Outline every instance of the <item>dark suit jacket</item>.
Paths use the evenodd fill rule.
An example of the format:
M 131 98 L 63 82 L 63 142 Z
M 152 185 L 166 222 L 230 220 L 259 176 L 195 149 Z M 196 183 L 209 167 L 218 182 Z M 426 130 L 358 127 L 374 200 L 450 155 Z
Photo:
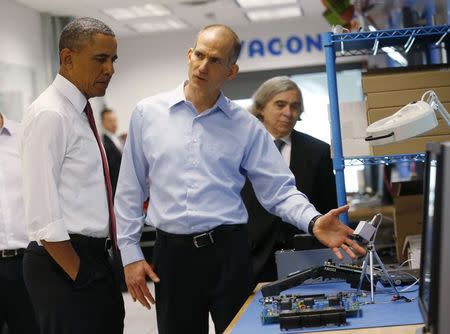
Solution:
M 292 142 L 290 168 L 295 177 L 297 189 L 304 193 L 319 212 L 326 213 L 337 206 L 337 200 L 335 182 L 329 145 L 309 135 L 293 130 L 290 137 Z M 277 276 L 274 253 L 278 249 L 293 248 L 292 241 L 293 235 L 303 232 L 288 223 L 282 223 L 281 219 L 267 212 L 258 201 L 248 179 L 241 193 L 249 215 L 248 226 L 249 236 L 256 282 L 276 280 Z
M 111 182 L 113 194 L 113 198 L 114 197 L 116 189 L 118 178 L 120 167 L 122 154 L 121 152 L 107 135 L 103 134 L 102 137 L 104 147 L 108 162 Z

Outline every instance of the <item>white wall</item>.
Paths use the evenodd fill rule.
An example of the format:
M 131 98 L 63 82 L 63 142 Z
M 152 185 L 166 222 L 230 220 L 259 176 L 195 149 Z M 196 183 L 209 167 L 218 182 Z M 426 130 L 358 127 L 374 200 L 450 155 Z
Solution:
M 106 105 L 117 111 L 119 118 L 119 132 L 127 131 L 130 115 L 135 105 L 140 99 L 174 87 L 186 78 L 186 60 L 187 50 L 192 43 L 194 32 L 177 34 L 167 33 L 163 35 L 159 34 L 151 37 L 128 38 L 118 40 L 118 58 L 115 68 L 115 74 L 111 81 L 105 97 Z
M 45 67 L 42 37 L 41 20 L 40 13 L 34 10 L 25 7 L 16 3 L 11 0 L 0 0 L 0 110 L 7 118 L 20 121 L 28 106 L 47 85 L 45 77 Z
M 126 131 L 131 113 L 137 101 L 145 97 L 173 88 L 187 78 L 187 49 L 193 45 L 197 31 L 184 31 L 180 32 L 152 35 L 136 38 L 123 38 L 118 40 L 118 53 L 119 59 L 116 65 L 116 73 L 111 82 L 105 97 L 106 104 L 118 112 L 119 119 L 119 132 Z M 244 42 L 241 56 L 238 62 L 242 71 L 254 71 L 264 69 L 273 69 L 324 64 L 324 53 L 314 49 L 308 53 L 306 43 L 306 35 L 317 37 L 321 32 L 329 30 L 328 24 L 322 18 L 314 20 L 303 18 L 298 20 L 287 22 L 275 22 L 234 28 L 238 35 Z M 248 43 L 257 38 L 261 40 L 265 49 L 264 56 L 254 52 L 253 58 L 249 56 Z M 286 42 L 293 36 L 304 41 L 301 52 L 295 53 L 289 52 Z M 268 50 L 268 44 L 273 38 L 277 39 L 272 46 L 279 55 L 270 54 Z
M 38 93 L 45 87 L 47 83 L 44 78 L 44 55 L 42 41 L 41 21 L 39 12 L 28 8 L 16 3 L 11 0 L 0 0 L 0 62 L 28 67 L 34 70 L 36 81 L 36 88 Z
M 31 66 L 36 66 L 42 64 L 41 31 L 40 14 L 36 11 L 25 7 L 10 0 L 2 0 L 0 3 L 0 36 L 1 44 L 0 61 L 12 63 L 20 65 Z

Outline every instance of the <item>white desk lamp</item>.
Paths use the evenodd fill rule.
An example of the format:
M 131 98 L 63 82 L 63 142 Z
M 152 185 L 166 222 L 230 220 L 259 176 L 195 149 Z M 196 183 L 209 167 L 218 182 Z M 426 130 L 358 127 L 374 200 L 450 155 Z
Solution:
M 413 137 L 437 127 L 438 123 L 435 112 L 439 112 L 450 127 L 450 115 L 438 98 L 434 91 L 430 90 L 423 94 L 421 101 L 409 103 L 394 114 L 369 125 L 366 130 L 367 136 L 365 140 L 370 142 L 371 146 L 383 145 L 404 140 Z

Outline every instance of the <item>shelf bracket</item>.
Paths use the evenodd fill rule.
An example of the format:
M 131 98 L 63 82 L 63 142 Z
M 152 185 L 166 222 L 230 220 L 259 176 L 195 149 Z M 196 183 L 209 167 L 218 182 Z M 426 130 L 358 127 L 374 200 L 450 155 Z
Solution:
M 450 31 L 450 27 L 440 38 L 435 44 L 435 46 L 439 46 L 439 45 L 443 40 L 449 32 Z

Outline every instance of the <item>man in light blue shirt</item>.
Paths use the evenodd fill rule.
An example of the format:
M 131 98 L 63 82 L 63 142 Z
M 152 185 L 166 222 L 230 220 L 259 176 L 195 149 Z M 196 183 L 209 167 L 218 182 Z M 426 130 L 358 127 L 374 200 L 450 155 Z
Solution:
M 296 188 L 295 179 L 282 159 L 269 134 L 257 119 L 225 97 L 220 90 L 225 81 L 234 79 L 238 72 L 237 60 L 240 49 L 239 37 L 229 28 L 222 25 L 211 25 L 200 31 L 194 47 L 188 50 L 189 79 L 174 90 L 139 101 L 132 115 L 127 142 L 124 149 L 115 202 L 118 226 L 118 241 L 122 255 L 127 285 L 132 296 L 148 308 L 154 300 L 145 283 L 145 277 L 149 276 L 155 283 L 158 326 L 159 333 L 208 333 L 208 311 L 211 315 L 218 333 L 222 333 L 251 291 L 252 283 L 251 263 L 246 231 L 247 213 L 240 195 L 246 176 L 250 179 L 259 200 L 267 210 L 304 230 L 308 230 L 341 257 L 339 247 L 354 257 L 351 247 L 361 253 L 365 251 L 349 238 L 352 230 L 339 222 L 338 216 L 349 208 L 338 208 L 322 216 Z M 152 266 L 146 262 L 138 244 L 144 222 L 158 228 Z M 150 198 L 147 213 L 143 212 L 141 203 Z

